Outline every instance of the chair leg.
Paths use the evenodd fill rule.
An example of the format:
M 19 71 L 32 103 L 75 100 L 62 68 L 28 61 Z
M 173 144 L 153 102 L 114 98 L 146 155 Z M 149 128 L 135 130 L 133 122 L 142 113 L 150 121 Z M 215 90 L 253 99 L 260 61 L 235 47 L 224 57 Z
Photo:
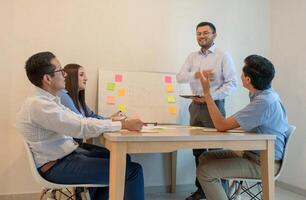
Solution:
M 85 187 L 83 192 L 82 190 L 81 196 L 82 200 L 91 200 L 89 193 L 89 190 L 86 188 Z
M 56 198 L 57 200 L 61 200 L 62 194 L 62 190 L 60 188 L 57 192 L 57 197 Z
M 39 199 L 42 200 L 43 200 L 43 198 L 45 195 L 50 189 L 43 189 L 42 191 Z

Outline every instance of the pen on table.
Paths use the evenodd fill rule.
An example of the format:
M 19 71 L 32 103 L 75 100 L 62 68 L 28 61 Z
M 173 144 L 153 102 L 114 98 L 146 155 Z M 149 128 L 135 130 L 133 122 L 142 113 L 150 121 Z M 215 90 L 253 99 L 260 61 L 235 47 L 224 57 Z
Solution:
M 146 126 L 150 125 L 157 126 L 157 122 L 143 122 L 143 125 Z

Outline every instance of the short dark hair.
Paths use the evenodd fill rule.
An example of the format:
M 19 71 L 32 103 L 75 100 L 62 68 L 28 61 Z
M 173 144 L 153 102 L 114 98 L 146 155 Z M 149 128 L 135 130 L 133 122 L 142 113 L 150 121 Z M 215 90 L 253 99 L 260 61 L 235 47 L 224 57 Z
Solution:
M 44 75 L 46 74 L 55 75 L 51 73 L 51 72 L 55 70 L 56 67 L 50 63 L 53 58 L 56 58 L 54 54 L 50 52 L 40 52 L 38 53 L 33 55 L 26 61 L 25 68 L 27 76 L 31 83 L 38 87 L 42 87 L 42 80 Z
M 251 79 L 251 83 L 255 89 L 262 90 L 263 90 L 267 89 L 271 87 L 271 83 L 273 79 L 275 74 L 275 70 L 273 65 L 269 60 L 264 57 L 257 55 L 251 55 L 247 57 L 244 59 L 245 65 L 243 68 L 243 71 L 244 75 L 249 77 Z
M 215 25 L 209 22 L 202 22 L 198 24 L 196 28 L 196 31 L 199 27 L 208 26 L 212 29 L 213 34 L 214 33 L 216 33 L 216 27 L 214 26 Z

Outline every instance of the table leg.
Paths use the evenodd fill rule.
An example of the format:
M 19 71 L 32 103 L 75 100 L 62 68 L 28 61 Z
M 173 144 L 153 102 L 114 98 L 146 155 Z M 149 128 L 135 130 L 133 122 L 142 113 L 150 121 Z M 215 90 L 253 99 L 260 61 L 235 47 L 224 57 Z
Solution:
M 261 151 L 261 169 L 262 179 L 263 199 L 266 200 L 274 200 L 275 198 L 275 191 L 274 172 L 274 159 L 275 161 L 274 154 L 274 141 L 270 141 L 270 139 L 267 143 L 267 148 L 268 149 Z
M 109 185 L 109 199 L 112 200 L 123 200 L 124 194 L 125 179 L 126 161 L 126 148 L 127 146 L 125 142 L 115 142 L 110 144 L 110 149 L 109 147 L 110 153 L 110 175 L 109 180 L 110 178 Z
M 170 191 L 171 193 L 175 193 L 176 191 L 176 174 L 177 170 L 176 172 L 177 168 L 177 151 L 173 151 L 175 152 L 171 152 L 171 186 Z

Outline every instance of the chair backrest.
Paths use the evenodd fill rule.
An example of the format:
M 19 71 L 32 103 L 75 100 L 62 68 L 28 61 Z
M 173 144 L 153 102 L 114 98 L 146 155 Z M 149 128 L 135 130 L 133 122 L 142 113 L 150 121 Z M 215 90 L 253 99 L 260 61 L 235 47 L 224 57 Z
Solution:
M 287 159 L 288 153 L 288 147 L 293 135 L 294 135 L 296 128 L 295 126 L 291 125 L 289 125 L 289 127 L 286 133 L 288 135 L 285 146 L 283 159 L 282 162 L 279 172 L 276 174 L 275 179 L 276 180 L 281 174 L 283 170 Z
M 62 187 L 58 187 L 57 184 L 54 184 L 46 180 L 41 176 L 36 167 L 33 155 L 29 146 L 25 140 L 24 143 L 24 144 L 28 158 L 28 159 L 30 166 L 31 171 L 33 176 L 37 183 L 38 183 L 45 188 L 54 188 L 58 189 Z
M 70 187 L 105 187 L 108 185 L 96 184 L 59 184 L 51 182 L 43 178 L 36 167 L 33 155 L 29 146 L 25 140 L 24 139 L 24 144 L 28 158 L 29 163 L 32 174 L 37 183 L 41 186 L 45 188 L 54 189 L 60 189 Z

